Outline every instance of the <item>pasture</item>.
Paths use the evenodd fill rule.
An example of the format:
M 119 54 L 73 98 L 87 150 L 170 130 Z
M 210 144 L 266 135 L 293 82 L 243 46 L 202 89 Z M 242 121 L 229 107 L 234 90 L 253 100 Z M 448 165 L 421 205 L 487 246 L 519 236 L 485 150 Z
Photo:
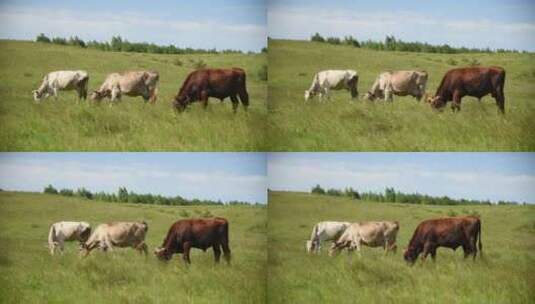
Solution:
M 199 206 L 177 207 L 156 205 L 116 204 L 50 195 L 30 193 L 0 192 L 0 213 L 2 217 L 0 224 L 0 242 L 2 249 L 0 253 L 0 297 L 2 303 L 259 303 L 265 302 L 266 244 L 267 208 L 247 206 Z M 149 226 L 146 242 L 149 247 L 149 255 L 145 258 L 132 249 L 119 249 L 107 254 L 95 250 L 85 260 L 78 257 L 78 245 L 73 242 L 67 243 L 65 255 L 50 256 L 46 247 L 49 225 L 53 222 L 66 219 L 88 221 L 94 228 L 99 223 L 116 220 L 127 221 L 145 220 Z M 222 216 L 229 220 L 230 246 L 232 253 L 232 261 L 230 266 L 223 262 L 218 265 L 214 264 L 212 250 L 203 251 L 194 249 L 191 256 L 192 264 L 188 267 L 182 262 L 181 255 L 177 255 L 168 263 L 158 261 L 152 252 L 155 247 L 160 246 L 171 224 L 182 218 L 208 216 Z
M 262 80 L 258 73 L 267 62 L 266 54 L 243 54 L 175 55 L 110 52 L 39 43 L 1 40 L 0 46 L 0 118 L 3 127 L 0 136 L 0 151 L 255 151 L 266 150 L 264 139 L 267 109 L 266 111 L 267 82 Z M 108 73 L 130 70 L 156 70 L 160 72 L 159 95 L 156 105 L 144 104 L 143 99 L 124 96 L 122 102 L 110 108 L 106 101 L 98 105 L 91 102 L 78 103 L 75 91 L 60 92 L 58 102 L 52 98 L 40 103 L 34 103 L 31 92 L 39 86 L 45 74 L 52 70 L 84 69 L 90 74 L 89 92 L 98 89 Z M 212 68 L 241 67 L 246 71 L 250 105 L 247 113 L 240 107 L 236 115 L 232 113 L 230 98 L 221 103 L 218 99 L 211 99 L 206 112 L 198 102 L 185 113 L 176 116 L 170 104 L 188 73 L 204 65 Z
M 291 192 L 269 192 L 268 263 L 268 302 L 273 303 L 516 303 L 532 303 L 535 298 L 535 206 L 438 206 L 383 203 L 372 203 L 348 199 Z M 461 247 L 456 252 L 439 247 L 435 264 L 430 258 L 424 265 L 418 261 L 410 268 L 404 261 L 402 255 L 417 225 L 425 219 L 466 214 L 480 214 L 482 225 L 483 258 L 464 260 Z M 329 244 L 325 243 L 319 256 L 305 254 L 305 240 L 309 238 L 313 224 L 323 220 L 339 220 L 352 222 L 366 220 L 399 220 L 400 228 L 397 240 L 398 252 L 385 256 L 381 248 L 363 247 L 360 257 L 356 252 L 350 262 L 345 252 L 334 258 L 327 255 Z
M 268 145 L 275 151 L 522 151 L 529 151 L 535 149 L 535 137 L 531 134 L 535 127 L 535 85 L 535 54 L 441 54 L 376 51 L 345 46 L 336 46 L 324 43 L 269 39 L 269 68 Z M 505 100 L 505 116 L 499 115 L 494 99 L 489 95 L 483 98 L 481 104 L 473 97 L 463 97 L 460 114 L 450 111 L 450 104 L 441 112 L 436 112 L 427 104 L 410 97 L 394 97 L 394 103 L 364 101 L 361 96 L 370 89 L 380 72 L 388 70 L 426 70 L 429 74 L 427 92 L 434 94 L 445 72 L 453 68 L 468 66 L 478 63 L 482 66 L 497 65 L 506 68 Z M 332 91 L 331 102 L 319 103 L 317 98 L 305 104 L 303 94 L 309 87 L 316 72 L 326 69 L 354 69 L 360 74 L 358 87 L 360 99 L 351 103 L 349 91 Z

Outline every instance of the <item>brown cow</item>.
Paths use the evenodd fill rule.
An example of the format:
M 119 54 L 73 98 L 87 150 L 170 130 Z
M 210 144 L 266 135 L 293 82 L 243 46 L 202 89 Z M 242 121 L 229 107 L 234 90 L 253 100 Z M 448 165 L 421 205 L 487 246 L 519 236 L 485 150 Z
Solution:
M 505 99 L 504 94 L 505 70 L 500 67 L 470 67 L 464 68 L 452 69 L 445 74 L 438 88 L 434 97 L 428 97 L 426 101 L 431 103 L 432 107 L 437 109 L 445 106 L 448 101 L 453 101 L 452 106 L 453 111 L 460 110 L 461 99 L 465 96 L 473 96 L 479 99 L 489 93 L 496 101 L 497 105 L 502 113 L 504 113 L 504 107 Z
M 212 246 L 214 253 L 215 262 L 219 263 L 222 248 L 225 260 L 230 263 L 231 254 L 228 243 L 228 221 L 223 218 L 215 217 L 217 218 L 195 219 L 189 219 L 177 221 L 171 226 L 163 243 L 162 247 L 156 248 L 154 254 L 162 260 L 170 260 L 174 253 L 182 253 L 185 263 L 190 264 L 190 248 L 198 248 L 204 251 Z
M 182 111 L 191 103 L 200 100 L 206 109 L 209 97 L 219 98 L 222 102 L 225 98 L 230 97 L 233 107 L 235 113 L 239 103 L 237 95 L 246 111 L 249 104 L 249 99 L 246 87 L 246 75 L 244 70 L 239 68 L 233 68 L 231 69 L 203 69 L 191 72 L 187 77 L 174 99 L 173 104 L 176 110 Z
M 479 217 L 469 216 L 465 217 L 458 217 L 434 219 L 421 222 L 416 229 L 404 254 L 405 261 L 413 264 L 420 254 L 423 253 L 422 260 L 426 260 L 425 259 L 429 253 L 434 261 L 436 256 L 436 251 L 438 247 L 446 247 L 455 250 L 461 245 L 463 249 L 465 258 L 472 253 L 474 260 L 477 254 L 476 240 L 478 242 L 480 256 L 482 251 L 481 236 L 481 223 Z

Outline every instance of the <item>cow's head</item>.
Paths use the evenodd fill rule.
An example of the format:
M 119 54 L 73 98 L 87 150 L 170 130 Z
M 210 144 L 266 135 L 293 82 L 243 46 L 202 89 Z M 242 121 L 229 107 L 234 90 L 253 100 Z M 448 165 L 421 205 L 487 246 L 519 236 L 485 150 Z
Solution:
M 403 256 L 405 261 L 411 265 L 415 262 L 418 256 L 418 253 L 414 248 L 408 247 L 405 251 Z
M 99 101 L 103 98 L 105 97 L 103 92 L 97 91 L 93 91 L 90 96 L 90 99 L 94 101 Z
M 307 101 L 314 96 L 314 93 L 313 92 L 309 90 L 305 90 L 304 94 L 304 98 L 306 102 Z
M 426 98 L 426 102 L 430 104 L 432 108 L 437 109 L 439 109 L 445 106 L 446 104 L 446 103 L 442 97 L 438 95 L 436 96 L 429 96 Z
M 154 249 L 154 253 L 157 258 L 163 261 L 168 261 L 171 259 L 172 255 L 173 254 L 170 254 L 168 250 L 167 250 L 163 247 L 158 247 Z
M 306 247 L 306 252 L 309 253 L 312 251 L 314 246 L 312 241 L 308 240 L 306 242 L 305 249 Z
M 338 255 L 341 251 L 343 249 L 350 246 L 350 242 L 341 242 L 335 241 L 331 244 L 328 255 L 330 256 L 334 256 Z
M 375 100 L 375 96 L 370 92 L 368 92 L 363 95 L 363 99 L 371 101 L 374 101 Z
M 177 95 L 173 101 L 172 102 L 173 105 L 176 111 L 177 110 L 179 112 L 183 112 L 186 108 L 189 103 L 190 99 L 187 95 Z
M 43 95 L 43 93 L 42 93 L 37 90 L 33 90 L 32 93 L 34 101 L 40 101 L 42 99 Z

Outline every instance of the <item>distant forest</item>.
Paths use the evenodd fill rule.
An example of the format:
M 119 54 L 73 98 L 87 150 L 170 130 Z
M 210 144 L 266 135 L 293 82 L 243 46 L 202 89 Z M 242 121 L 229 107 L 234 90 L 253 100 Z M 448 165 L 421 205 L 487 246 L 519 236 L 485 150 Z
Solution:
M 36 37 L 36 42 L 57 44 L 62 45 L 76 46 L 76 47 L 96 49 L 104 51 L 129 52 L 165 54 L 207 54 L 230 53 L 244 53 L 239 50 L 226 49 L 224 50 L 209 49 L 181 48 L 174 45 L 161 46 L 153 43 L 141 42 L 130 42 L 120 36 L 113 36 L 110 42 L 99 42 L 94 40 L 90 41 L 85 41 L 76 36 L 68 38 L 57 37 L 49 38 L 43 32 Z M 260 52 L 267 52 L 267 48 L 263 48 Z
M 204 205 L 251 205 L 264 206 L 264 204 L 239 201 L 231 201 L 224 203 L 221 201 L 190 199 L 186 199 L 180 196 L 168 197 L 151 194 L 139 194 L 132 191 L 128 191 L 125 187 L 120 187 L 116 193 L 96 192 L 92 192 L 83 187 L 76 189 L 78 190 L 64 189 L 57 189 L 51 185 L 49 185 L 44 188 L 43 193 L 48 194 L 60 195 L 70 197 L 77 197 L 92 200 L 116 203 L 152 204 L 163 205 L 183 206 Z
M 417 42 L 406 42 L 393 36 L 386 36 L 385 41 L 375 41 L 369 40 L 363 41 L 359 41 L 355 38 L 351 36 L 347 36 L 342 39 L 335 37 L 323 37 L 318 33 L 316 33 L 310 37 L 310 41 L 326 43 L 337 45 L 346 45 L 361 48 L 366 48 L 375 50 L 390 51 L 420 52 L 433 53 L 445 53 L 449 54 L 462 53 L 520 53 L 516 50 L 500 49 L 492 50 L 488 47 L 483 49 L 477 48 L 470 48 L 462 47 L 458 48 L 447 45 L 449 44 L 437 45 L 432 45 L 427 43 Z
M 488 200 L 478 200 L 454 199 L 447 196 L 438 197 L 416 193 L 405 193 L 398 191 L 391 187 L 387 187 L 383 193 L 371 192 L 372 191 L 360 192 L 350 187 L 343 190 L 335 189 L 324 189 L 319 184 L 310 189 L 312 194 L 343 197 L 348 197 L 354 199 L 375 202 L 386 202 L 412 204 L 433 205 L 492 205 L 492 202 Z M 519 203 L 510 201 L 498 201 L 497 205 L 519 205 Z

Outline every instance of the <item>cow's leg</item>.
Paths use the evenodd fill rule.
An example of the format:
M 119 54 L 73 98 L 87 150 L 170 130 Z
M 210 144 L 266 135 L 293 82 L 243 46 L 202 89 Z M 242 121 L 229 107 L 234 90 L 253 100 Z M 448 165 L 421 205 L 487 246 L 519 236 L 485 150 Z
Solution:
M 138 250 L 139 254 L 143 254 L 144 253 L 146 257 L 148 254 L 148 250 L 147 245 L 143 242 L 142 242 L 136 246 L 135 249 Z
M 239 105 L 239 101 L 237 97 L 238 96 L 232 95 L 231 94 L 230 99 L 231 99 L 233 112 L 236 113 L 237 109 Z
M 183 259 L 186 264 L 191 264 L 190 259 L 190 255 L 191 243 L 189 242 L 184 242 L 183 247 Z
M 503 89 L 502 87 L 498 87 L 497 90 L 495 98 L 497 105 L 501 113 L 504 114 L 504 106 L 505 100 L 504 96 Z
M 231 257 L 231 252 L 228 243 L 228 239 L 226 239 L 221 243 L 221 247 L 223 251 L 224 257 L 228 265 L 229 263 L 230 265 Z
M 424 244 L 422 258 L 422 262 L 426 262 L 425 261 L 427 257 L 433 250 L 433 245 L 429 242 L 427 242 Z
M 385 90 L 384 92 L 385 98 L 385 103 L 386 101 L 393 102 L 393 95 L 391 91 L 389 90 Z
M 455 91 L 453 95 L 452 108 L 453 112 L 462 110 L 461 109 L 461 95 L 459 91 Z
M 219 263 L 221 254 L 220 244 L 215 244 L 214 246 L 213 244 L 214 257 L 215 263 Z
M 58 90 L 57 88 L 53 88 L 52 91 L 53 95 L 55 99 L 55 101 L 57 101 L 58 95 Z
M 246 111 L 247 111 L 249 104 L 249 97 L 248 93 L 245 89 L 238 91 L 238 95 L 242 104 L 242 105 Z

